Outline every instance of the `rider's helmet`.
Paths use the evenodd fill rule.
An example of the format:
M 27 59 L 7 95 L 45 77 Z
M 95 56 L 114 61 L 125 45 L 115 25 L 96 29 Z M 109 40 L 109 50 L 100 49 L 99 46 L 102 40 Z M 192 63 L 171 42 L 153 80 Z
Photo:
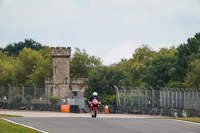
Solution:
M 93 96 L 97 97 L 97 92 L 93 92 Z

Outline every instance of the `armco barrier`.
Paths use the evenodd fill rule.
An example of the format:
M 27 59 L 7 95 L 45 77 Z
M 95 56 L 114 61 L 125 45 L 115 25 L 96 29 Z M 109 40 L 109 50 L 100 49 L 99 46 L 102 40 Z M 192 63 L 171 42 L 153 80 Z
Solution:
M 21 103 L 17 104 L 4 102 L 0 102 L 0 109 L 18 110 L 26 110 L 41 111 L 53 111 L 62 112 L 62 107 L 66 108 L 65 106 L 67 105 L 59 105 L 47 104 L 36 104 L 30 103 L 24 104 L 26 103 Z M 79 106 L 77 105 L 68 105 L 67 104 L 68 107 L 68 111 L 65 112 L 77 113 L 80 113 Z
M 145 107 L 133 107 L 125 106 L 127 107 L 119 106 L 109 106 L 109 113 L 127 114 L 140 114 L 155 115 L 166 116 L 170 116 L 174 117 L 175 115 L 175 114 L 179 117 L 200 117 L 200 110 L 188 109 L 184 109 L 176 108 L 178 109 L 170 108 L 159 108 L 153 107 L 155 108 Z

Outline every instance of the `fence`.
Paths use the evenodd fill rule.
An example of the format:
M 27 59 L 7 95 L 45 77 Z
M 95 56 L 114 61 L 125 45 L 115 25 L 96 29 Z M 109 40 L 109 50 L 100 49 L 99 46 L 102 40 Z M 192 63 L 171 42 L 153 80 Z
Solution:
M 17 96 L 21 97 L 22 99 L 20 103 L 36 103 L 51 104 L 49 98 L 54 95 L 53 94 L 52 88 L 38 88 L 34 85 L 31 86 L 33 87 L 24 87 L 21 83 L 21 87 L 13 87 L 8 84 L 7 86 L 0 86 L 0 102 L 5 102 L 12 103 Z M 84 98 L 77 98 L 80 94 L 82 97 L 83 93 L 84 92 L 71 90 L 68 92 L 66 92 L 66 94 L 65 98 L 61 99 L 61 91 L 59 90 L 63 89 L 58 86 L 57 87 L 58 93 L 57 91 L 56 96 L 58 96 L 58 103 L 56 104 L 71 104 L 75 103 L 76 104 L 80 104 L 83 109 L 84 105 Z M 77 102 L 72 102 L 72 101 L 76 101 Z
M 135 87 L 133 88 L 129 86 L 128 87 L 122 86 L 118 87 L 114 86 L 116 90 L 116 106 L 131 107 L 154 107 L 183 109 L 191 109 L 200 110 L 200 89 L 177 88 L 167 88 L 165 87 L 157 88 L 149 87 L 151 88 L 141 87 Z
M 38 103 L 43 103 L 47 102 L 47 99 L 45 95 L 45 88 L 37 88 L 33 85 L 32 87 L 24 87 L 21 83 L 21 87 L 11 87 L 8 83 L 8 86 L 0 86 L 0 99 L 1 101 L 10 102 L 8 103 L 12 102 L 13 99 L 17 96 L 21 96 L 22 98 L 22 102 L 29 102 L 27 101 L 31 102 Z

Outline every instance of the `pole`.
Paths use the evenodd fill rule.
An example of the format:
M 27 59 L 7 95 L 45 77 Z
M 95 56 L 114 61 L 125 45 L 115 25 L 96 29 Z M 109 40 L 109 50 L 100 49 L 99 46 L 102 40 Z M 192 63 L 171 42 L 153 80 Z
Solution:
M 138 93 L 138 107 L 140 107 L 140 89 L 141 88 L 137 87 Z
M 178 87 L 177 89 L 180 93 L 179 97 L 180 96 L 179 103 L 180 105 L 179 106 L 181 109 L 181 102 L 182 104 L 181 99 L 181 91 Z
M 174 87 L 174 89 L 176 93 L 176 109 L 177 107 L 177 91 Z
M 131 108 L 133 105 L 133 90 L 129 85 L 129 87 L 131 90 Z
M 126 106 L 126 90 L 122 85 L 122 87 L 124 91 L 124 106 Z
M 168 97 L 167 102 L 168 100 L 167 105 L 169 108 L 169 89 L 168 88 L 164 88 L 168 91 Z
M 58 102 L 60 106 L 60 88 L 57 84 L 56 86 L 58 87 Z
M 181 90 L 182 90 L 184 94 L 183 95 L 183 108 L 185 108 L 185 91 L 182 87 Z
M 150 88 L 152 89 L 152 107 L 154 107 L 154 90 L 151 86 Z
M 34 100 L 36 104 L 36 88 L 34 84 L 33 83 L 34 91 Z
M 188 99 L 187 102 L 188 100 L 187 106 L 189 109 L 190 105 L 190 90 L 186 88 L 184 88 L 188 91 L 187 94 L 188 94 L 187 99 Z
M 47 105 L 48 103 L 48 86 L 45 86 L 46 90 L 46 95 Z
M 8 100 L 10 104 L 11 101 L 11 87 L 9 83 L 7 83 L 7 84 L 9 88 L 9 99 Z
M 114 86 L 116 90 L 116 106 L 121 106 L 119 95 L 119 91 L 118 87 L 114 85 Z
M 145 107 L 147 107 L 147 90 L 143 85 L 143 87 L 145 90 Z
M 164 93 L 164 96 L 163 99 L 164 97 L 163 102 L 163 107 L 165 107 L 165 90 L 162 86 L 161 89 L 162 89 Z
M 22 83 L 19 84 L 22 86 L 22 100 L 24 100 L 24 87 Z

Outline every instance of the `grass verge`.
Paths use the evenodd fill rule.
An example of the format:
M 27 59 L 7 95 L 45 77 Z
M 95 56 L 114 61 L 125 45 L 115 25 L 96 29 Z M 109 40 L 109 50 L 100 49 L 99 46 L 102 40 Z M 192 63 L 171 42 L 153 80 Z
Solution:
M 21 116 L 9 115 L 0 114 L 0 118 L 13 117 L 23 117 Z
M 0 133 L 42 133 L 40 132 L 26 127 L 20 126 L 20 125 L 9 122 L 2 119 L 0 119 Z M 0 114 L 0 118 L 13 117 L 21 117 L 21 116 L 5 115 Z
M 170 117 L 170 119 L 180 120 L 192 122 L 200 123 L 200 117 L 192 117 L 180 118 L 176 118 Z

